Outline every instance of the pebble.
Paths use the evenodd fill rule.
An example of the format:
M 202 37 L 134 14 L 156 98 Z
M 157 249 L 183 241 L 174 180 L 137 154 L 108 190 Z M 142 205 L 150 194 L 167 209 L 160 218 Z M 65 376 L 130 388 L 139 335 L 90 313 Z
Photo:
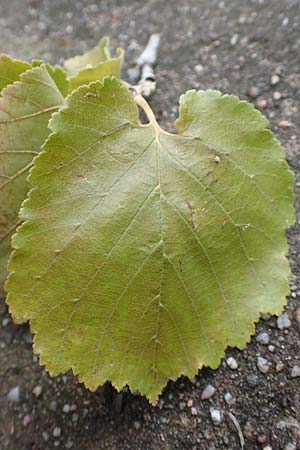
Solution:
M 198 413 L 196 408 L 195 407 L 191 407 L 191 414 L 194 416 L 196 416 Z
M 272 447 L 268 445 L 268 446 L 263 447 L 263 450 L 272 450 Z
M 136 421 L 135 420 L 133 424 L 135 429 L 138 430 L 141 426 L 140 422 Z
M 52 402 L 51 400 L 50 406 L 50 410 L 54 412 L 57 410 L 57 401 L 53 400 Z
M 9 317 L 7 317 L 2 320 L 2 325 L 3 327 L 7 327 L 10 322 L 11 321 Z
M 237 44 L 239 36 L 237 35 L 239 34 L 234 34 L 230 39 L 230 44 L 231 46 L 235 46 Z
M 275 349 L 275 346 L 273 345 L 269 345 L 268 348 L 269 352 L 274 353 Z
M 67 441 L 66 445 L 65 443 L 65 448 L 68 450 L 70 450 L 73 446 L 73 442 L 69 440 L 70 441 Z
M 298 307 L 294 312 L 294 317 L 298 324 L 299 323 L 300 325 L 300 307 Z
M 44 431 L 43 433 L 42 431 L 42 436 L 44 441 L 47 442 L 49 439 L 49 434 L 48 433 Z
M 236 370 L 238 367 L 238 363 L 235 358 L 231 357 L 227 358 L 226 362 L 229 368 L 233 370 Z
M 270 80 L 270 84 L 273 86 L 277 85 L 280 81 L 280 77 L 279 76 L 275 74 L 274 76 L 273 74 Z
M 283 120 L 279 122 L 279 127 L 282 128 L 288 128 L 292 127 L 292 123 L 290 121 L 286 120 Z
M 269 336 L 267 332 L 263 332 L 259 333 L 256 337 L 256 341 L 261 344 L 264 345 L 268 345 L 269 343 Z
M 257 366 L 260 372 L 264 374 L 266 374 L 269 370 L 270 368 L 268 362 L 265 358 L 259 356 L 257 359 Z
M 284 449 L 285 450 L 297 450 L 297 449 L 296 445 L 292 443 L 287 443 Z
M 216 391 L 215 387 L 210 384 L 208 384 L 203 391 L 201 395 L 201 399 L 204 400 L 206 400 L 210 398 L 214 395 Z
M 249 374 L 246 378 L 246 380 L 249 385 L 249 386 L 254 387 L 255 387 L 259 384 L 259 380 L 257 375 L 253 373 L 254 374 Z
M 293 378 L 300 377 L 300 366 L 295 365 L 292 369 L 291 372 L 291 377 Z
M 7 397 L 8 401 L 15 402 L 19 402 L 20 400 L 20 390 L 19 386 L 15 386 L 8 392 Z
M 229 405 L 232 405 L 234 402 L 234 397 L 228 392 L 226 392 L 224 396 L 224 398 L 225 402 Z
M 284 368 L 284 365 L 282 361 L 278 361 L 276 364 L 276 371 L 278 372 L 282 372 Z
M 37 385 L 32 391 L 32 392 L 35 396 L 36 397 L 38 398 L 41 394 L 42 392 L 42 387 L 39 385 Z
M 280 316 L 280 317 L 277 318 L 277 327 L 282 330 L 283 329 L 289 328 L 292 324 L 287 313 L 285 313 Z
M 22 422 L 24 427 L 26 427 L 31 421 L 31 417 L 30 415 L 26 415 L 23 417 L 23 421 Z
M 248 96 L 255 99 L 256 98 L 260 95 L 260 91 L 258 87 L 254 86 L 250 86 L 248 89 L 247 94 L 248 92 Z
M 261 97 L 260 97 L 256 100 L 255 104 L 258 109 L 262 109 L 261 110 L 266 108 L 267 104 L 267 103 L 266 99 L 265 99 Z
M 280 92 L 279 91 L 275 91 L 273 94 L 274 101 L 275 100 L 280 100 L 282 96 Z
M 185 409 L 186 405 L 187 404 L 183 401 L 179 402 L 179 408 L 181 411 Z
M 191 398 L 189 401 L 188 399 L 187 406 L 189 408 L 191 408 L 193 405 L 193 401 Z
M 55 427 L 53 431 L 53 436 L 56 437 L 60 437 L 61 435 L 61 428 L 59 427 Z
M 222 421 L 222 415 L 221 411 L 213 407 L 210 408 L 210 413 L 212 420 L 215 424 L 220 424 Z
M 203 65 L 201 64 L 199 64 L 194 67 L 194 68 L 197 73 L 202 73 L 204 69 Z
M 63 408 L 63 412 L 67 414 L 68 413 L 70 412 L 71 408 L 69 404 L 64 404 Z

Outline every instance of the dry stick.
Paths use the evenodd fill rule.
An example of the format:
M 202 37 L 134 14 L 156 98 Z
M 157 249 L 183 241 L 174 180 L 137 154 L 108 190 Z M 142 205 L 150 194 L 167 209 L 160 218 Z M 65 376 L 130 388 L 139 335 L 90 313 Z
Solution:
M 156 64 L 157 58 L 160 42 L 160 34 L 152 34 L 149 39 L 147 44 L 144 50 L 137 60 L 136 63 L 139 69 L 140 73 L 140 79 L 137 85 L 134 87 L 136 92 L 146 98 L 150 96 L 155 90 L 155 80 L 154 65 Z

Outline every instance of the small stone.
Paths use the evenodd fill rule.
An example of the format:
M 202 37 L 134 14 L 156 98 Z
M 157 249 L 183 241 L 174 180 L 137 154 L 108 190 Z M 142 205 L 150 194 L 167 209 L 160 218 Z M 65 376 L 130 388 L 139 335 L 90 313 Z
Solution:
M 220 158 L 217 154 L 214 159 L 215 163 L 218 163 L 216 164 L 220 163 Z
M 204 400 L 206 400 L 210 398 L 214 395 L 216 391 L 215 387 L 210 384 L 208 384 L 203 391 L 201 395 L 201 399 Z
M 265 109 L 267 105 L 267 100 L 262 97 L 258 97 L 258 98 L 255 103 L 256 107 L 261 110 Z
M 198 413 L 196 408 L 195 407 L 191 407 L 191 414 L 194 416 L 196 416 Z
M 248 89 L 247 94 L 248 92 L 248 96 L 255 99 L 256 98 L 259 96 L 260 92 L 259 88 L 255 86 L 250 86 Z
M 221 411 L 213 407 L 210 408 L 210 413 L 212 420 L 215 424 L 220 424 L 222 421 L 222 415 Z
M 257 375 L 253 373 L 254 374 L 249 374 L 246 378 L 246 380 L 250 387 L 255 387 L 259 384 L 259 380 Z
M 73 442 L 69 440 L 70 441 L 67 441 L 66 445 L 65 443 L 65 448 L 68 450 L 70 450 L 73 446 Z
M 59 427 L 55 427 L 53 431 L 53 436 L 56 437 L 60 437 L 61 435 L 61 428 Z
M 268 348 L 269 352 L 274 353 L 275 349 L 275 346 L 273 345 L 269 345 Z
M 292 324 L 287 313 L 285 313 L 280 316 L 280 317 L 277 318 L 277 327 L 282 330 L 283 329 L 289 328 Z
M 204 69 L 203 65 L 201 64 L 199 64 L 194 67 L 194 68 L 197 73 L 202 73 Z
M 258 443 L 263 444 L 265 444 L 267 441 L 267 437 L 264 435 L 259 435 L 257 438 Z
M 48 433 L 44 431 L 43 433 L 42 431 L 42 436 L 44 441 L 47 442 L 49 439 L 49 434 Z
M 187 406 L 189 408 L 191 408 L 193 405 L 193 401 L 191 398 L 189 401 L 188 399 Z
M 57 410 L 57 401 L 53 400 L 52 402 L 51 400 L 50 406 L 50 410 L 54 412 Z
M 277 429 L 282 430 L 286 428 L 286 424 L 284 420 L 281 420 L 276 423 L 276 427 Z
M 224 396 L 224 398 L 225 402 L 229 405 L 232 405 L 234 402 L 234 397 L 228 392 L 226 392 Z
M 256 341 L 260 344 L 264 345 L 268 345 L 269 343 L 269 337 L 268 333 L 264 332 L 259 333 L 256 337 Z
M 300 307 L 298 307 L 294 312 L 294 317 L 296 321 L 296 322 L 300 324 Z
M 68 413 L 70 412 L 71 408 L 69 404 L 64 404 L 63 408 L 63 412 L 67 414 Z
M 263 450 L 272 450 L 272 447 L 268 445 L 264 447 L 263 446 Z
M 7 397 L 8 401 L 13 402 L 19 402 L 20 400 L 20 390 L 19 386 L 15 386 L 8 392 Z
M 229 368 L 233 370 L 236 370 L 238 367 L 238 363 L 235 358 L 231 357 L 227 358 L 226 362 Z
M 281 128 L 290 128 L 292 127 L 292 123 L 290 121 L 286 120 L 281 120 L 283 121 L 280 121 L 278 126 Z
M 179 408 L 181 411 L 185 409 L 186 405 L 187 404 L 183 401 L 179 402 Z
M 22 422 L 24 427 L 26 427 L 31 421 L 31 417 L 30 415 L 26 415 L 23 417 L 23 421 Z
M 9 317 L 5 317 L 4 319 L 3 317 L 2 324 L 2 325 L 4 328 L 7 327 L 10 322 L 11 321 Z
M 237 44 L 239 36 L 237 35 L 239 34 L 234 34 L 230 39 L 230 44 L 231 46 L 235 46 Z
M 136 421 L 135 420 L 133 424 L 135 429 L 138 430 L 141 426 L 140 422 Z
M 282 96 L 280 92 L 279 91 L 275 91 L 273 94 L 274 101 L 275 100 L 280 100 Z
M 270 80 L 270 84 L 273 86 L 277 85 L 280 81 L 280 77 L 279 76 L 275 74 L 274 76 L 273 74 Z
M 282 372 L 284 369 L 284 365 L 282 361 L 278 361 L 276 364 L 276 371 L 278 372 Z
M 285 450 L 297 450 L 297 449 L 296 445 L 292 443 L 287 443 L 284 449 Z
M 32 391 L 32 392 L 35 396 L 36 397 L 38 398 L 41 394 L 42 392 L 42 387 L 39 385 L 37 385 Z
M 269 366 L 268 361 L 264 358 L 259 356 L 257 359 L 257 366 L 260 372 L 264 374 L 266 374 L 269 370 L 270 367 Z
M 292 369 L 291 372 L 291 377 L 293 378 L 300 377 L 300 366 L 295 365 Z

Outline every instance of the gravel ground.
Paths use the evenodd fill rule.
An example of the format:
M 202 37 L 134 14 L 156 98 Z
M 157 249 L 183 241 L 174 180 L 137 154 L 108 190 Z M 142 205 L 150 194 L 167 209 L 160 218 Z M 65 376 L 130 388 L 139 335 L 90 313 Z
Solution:
M 264 317 L 257 326 L 257 334 L 243 352 L 230 348 L 218 371 L 202 370 L 191 382 L 185 378 L 168 384 L 156 408 L 151 407 L 144 398 L 125 391 L 119 395 L 108 384 L 91 394 L 71 374 L 51 379 L 32 354 L 32 339 L 26 326 L 17 327 L 11 323 L 3 301 L 0 305 L 0 450 L 105 449 L 129 450 L 180 449 L 233 450 L 244 449 L 300 450 L 300 227 L 298 222 L 288 232 L 292 273 L 291 292 L 286 313 L 279 321 L 274 317 Z M 0 0 L 0 33 L 1 51 L 23 59 L 42 58 L 54 63 L 66 56 L 88 49 L 104 34 L 110 35 L 114 47 L 121 46 L 127 49 L 127 66 L 124 71 L 124 79 L 131 62 L 142 49 L 151 33 L 160 31 L 162 39 L 160 55 L 156 70 L 158 87 L 151 103 L 162 126 L 170 130 L 177 113 L 178 96 L 189 88 L 214 88 L 233 93 L 255 103 L 270 119 L 271 127 L 285 145 L 288 162 L 296 174 L 296 208 L 299 213 L 300 127 L 299 111 L 300 79 L 300 0 L 196 0 L 163 2 L 158 0 L 138 1 L 104 1 L 92 3 L 86 0 Z

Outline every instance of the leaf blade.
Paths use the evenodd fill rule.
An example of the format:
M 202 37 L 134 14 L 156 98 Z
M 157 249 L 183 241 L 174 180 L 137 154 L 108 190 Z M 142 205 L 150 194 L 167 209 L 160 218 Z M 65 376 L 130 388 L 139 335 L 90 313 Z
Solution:
M 68 106 L 51 119 L 52 135 L 31 174 L 31 181 L 35 187 L 23 207 L 22 216 L 26 221 L 14 239 L 15 253 L 10 263 L 9 291 L 8 302 L 13 315 L 27 316 L 35 333 L 35 350 L 53 375 L 71 368 L 92 391 L 109 379 L 120 390 L 126 383 L 134 390 L 138 390 L 154 402 L 169 378 L 175 379 L 182 374 L 192 377 L 203 365 L 217 367 L 227 345 L 242 347 L 248 341 L 261 312 L 280 313 L 288 287 L 289 266 L 285 256 L 288 247 L 283 233 L 288 221 L 292 220 L 291 190 L 292 180 L 286 165 L 274 166 L 284 181 L 286 210 L 278 217 L 246 173 L 240 172 L 226 154 L 231 148 L 227 143 L 209 141 L 203 133 L 199 136 L 188 135 L 183 112 L 177 125 L 187 136 L 166 134 L 155 125 L 139 126 L 137 109 L 131 96 L 117 79 L 105 79 L 103 84 L 97 83 L 81 88 L 69 97 Z M 278 144 L 262 131 L 266 122 L 259 120 L 258 127 L 264 134 L 260 146 L 247 137 L 245 146 L 232 149 L 243 154 L 250 149 L 264 166 L 265 151 L 272 149 L 282 156 Z M 225 114 L 225 125 L 216 120 L 216 127 L 225 129 L 234 108 L 231 100 Z M 278 196 L 273 182 L 268 183 L 268 195 Z
M 16 228 L 20 223 L 18 212 L 22 202 L 26 196 L 28 188 L 26 178 L 31 167 L 33 157 L 37 155 L 41 146 L 49 133 L 47 125 L 51 114 L 61 106 L 64 100 L 62 94 L 55 83 L 54 79 L 59 78 L 63 81 L 61 87 L 63 92 L 65 88 L 65 78 L 60 73 L 60 69 L 51 70 L 52 77 L 45 65 L 23 72 L 20 76 L 20 81 L 8 86 L 2 91 L 0 118 L 0 134 L 1 138 L 0 151 L 0 165 L 1 169 L 0 180 L 0 215 L 1 219 L 0 228 L 0 279 L 1 293 L 3 293 L 3 287 L 7 272 L 6 267 L 10 252 L 10 239 Z

